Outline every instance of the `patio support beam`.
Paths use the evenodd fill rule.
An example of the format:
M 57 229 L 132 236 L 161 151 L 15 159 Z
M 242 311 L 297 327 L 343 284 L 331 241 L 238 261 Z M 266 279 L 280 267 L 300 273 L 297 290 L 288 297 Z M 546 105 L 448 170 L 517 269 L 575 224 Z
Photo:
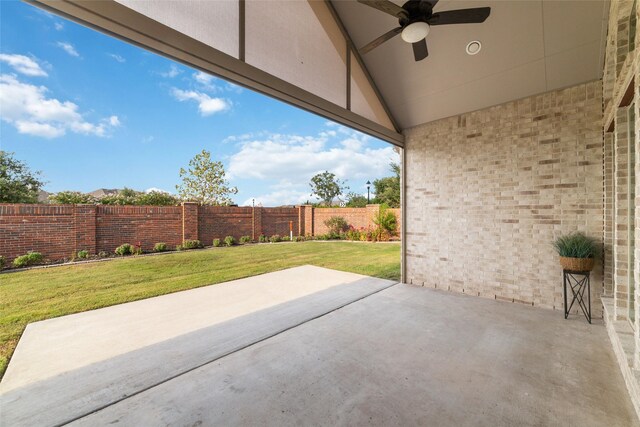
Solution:
M 325 0 L 326 3 L 336 23 L 340 29 L 349 47 L 349 48 L 347 53 L 352 52 L 356 60 L 360 66 L 369 84 L 397 132 L 401 133 L 402 129 L 394 117 L 379 90 L 360 55 L 358 49 L 355 45 L 350 35 L 346 29 L 333 5 L 332 0 Z M 350 86 L 347 89 L 350 97 Z M 350 54 L 347 60 L 350 64 Z M 350 70 L 349 72 L 349 83 L 350 81 Z
M 246 13 L 245 15 L 246 7 L 245 0 L 239 0 L 238 5 L 239 3 L 239 60 L 245 62 L 245 29 L 246 31 L 245 22 Z
M 349 41 L 347 39 L 346 44 L 346 108 L 351 111 L 351 49 Z
M 375 137 L 379 138 L 399 147 L 404 147 L 404 137 L 399 131 L 392 118 L 396 131 L 386 127 L 268 73 L 160 23 L 113 0 L 95 1 L 71 0 L 25 0 L 26 2 L 84 25 L 202 71 L 210 73 L 239 85 L 285 102 Z

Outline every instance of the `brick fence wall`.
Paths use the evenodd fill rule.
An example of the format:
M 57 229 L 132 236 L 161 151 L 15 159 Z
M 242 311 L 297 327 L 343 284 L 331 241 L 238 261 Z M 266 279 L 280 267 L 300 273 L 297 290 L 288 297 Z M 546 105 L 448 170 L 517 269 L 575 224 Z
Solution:
M 102 251 L 111 252 L 122 243 L 140 244 L 145 251 L 151 251 L 155 243 L 164 242 L 171 247 L 178 245 L 185 239 L 197 239 L 210 246 L 213 240 L 231 235 L 238 239 L 246 234 L 256 240 L 262 234 L 269 236 L 276 234 L 288 236 L 291 222 L 294 235 L 315 235 L 324 234 L 328 231 L 323 221 L 333 216 L 343 216 L 353 227 L 374 227 L 372 218 L 379 209 L 378 205 L 370 205 L 365 208 L 315 208 L 308 206 L 285 208 L 199 206 L 192 203 L 186 203 L 182 206 L 156 207 L 152 206 L 56 205 L 0 204 L 0 254 L 10 260 L 31 250 L 41 252 L 49 261 L 69 258 L 80 250 L 87 250 L 92 254 Z M 396 216 L 400 221 L 399 209 L 393 209 Z

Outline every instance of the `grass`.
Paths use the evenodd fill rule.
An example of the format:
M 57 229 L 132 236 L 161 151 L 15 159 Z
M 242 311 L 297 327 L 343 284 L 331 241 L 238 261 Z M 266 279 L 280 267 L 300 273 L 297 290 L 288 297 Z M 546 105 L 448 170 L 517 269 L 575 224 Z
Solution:
M 213 284 L 302 265 L 308 264 L 394 280 L 400 280 L 400 244 L 368 244 L 344 242 L 307 242 L 272 245 L 252 245 L 208 250 L 180 252 L 154 257 L 132 257 L 107 262 L 65 266 L 46 269 L 39 269 L 0 275 L 0 379 L 3 375 L 11 356 L 26 325 L 32 322 Z

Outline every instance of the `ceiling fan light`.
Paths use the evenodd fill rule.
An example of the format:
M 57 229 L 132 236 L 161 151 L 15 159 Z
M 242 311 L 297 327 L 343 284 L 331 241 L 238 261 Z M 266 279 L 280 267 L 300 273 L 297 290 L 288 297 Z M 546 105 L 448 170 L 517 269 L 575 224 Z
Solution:
M 419 41 L 423 39 L 428 35 L 430 27 L 426 22 L 414 22 L 407 26 L 402 30 L 401 36 L 404 41 L 408 43 L 414 43 Z

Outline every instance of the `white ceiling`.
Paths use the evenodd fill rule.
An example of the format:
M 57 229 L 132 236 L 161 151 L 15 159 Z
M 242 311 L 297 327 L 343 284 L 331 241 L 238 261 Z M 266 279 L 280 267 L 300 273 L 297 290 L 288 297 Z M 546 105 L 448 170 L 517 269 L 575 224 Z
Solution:
M 484 23 L 441 26 L 433 26 L 427 38 L 429 57 L 419 62 L 414 61 L 411 46 L 397 36 L 362 57 L 392 113 L 402 127 L 407 128 L 442 118 L 601 78 L 604 58 L 609 2 L 602 0 L 497 0 L 440 0 L 434 10 L 441 11 L 472 7 L 491 6 L 491 15 Z M 356 46 L 362 46 L 388 30 L 398 26 L 395 18 L 354 1 L 332 1 Z M 474 56 L 466 55 L 465 48 L 468 41 L 479 40 L 482 44 L 482 51 Z

